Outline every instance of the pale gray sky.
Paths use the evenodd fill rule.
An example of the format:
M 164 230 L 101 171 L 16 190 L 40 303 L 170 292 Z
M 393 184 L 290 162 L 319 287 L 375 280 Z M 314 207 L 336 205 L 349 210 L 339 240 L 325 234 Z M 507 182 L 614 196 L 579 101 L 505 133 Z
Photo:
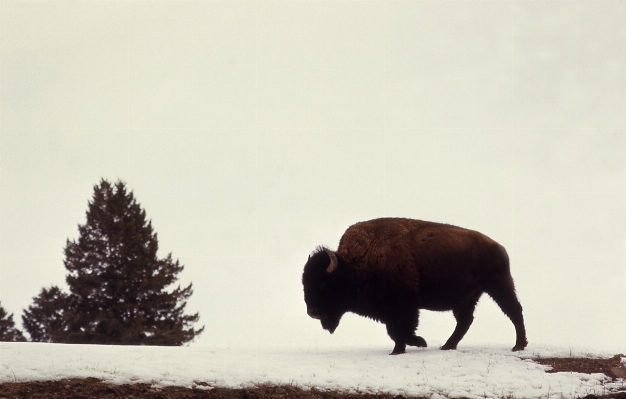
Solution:
M 76 238 L 95 185 L 102 178 L 127 182 L 159 234 L 161 255 L 171 252 L 186 267 L 180 278 L 195 285 L 188 311 L 199 311 L 206 330 L 198 345 L 391 345 L 383 326 L 355 316 L 346 316 L 333 337 L 307 316 L 299 277 L 308 254 L 320 243 L 335 248 L 343 231 L 352 223 L 382 216 L 400 216 L 450 223 L 481 231 L 507 246 L 531 342 L 577 346 L 611 345 L 623 339 L 626 280 L 626 2 L 479 1 L 224 1 L 33 2 L 0 0 L 0 106 L 0 302 L 20 321 L 22 312 L 45 285 L 64 285 L 63 249 L 67 238 Z M 514 328 L 487 296 L 479 303 L 475 322 L 462 344 L 514 344 Z M 423 312 L 419 331 L 431 344 L 444 343 L 454 327 L 453 315 Z

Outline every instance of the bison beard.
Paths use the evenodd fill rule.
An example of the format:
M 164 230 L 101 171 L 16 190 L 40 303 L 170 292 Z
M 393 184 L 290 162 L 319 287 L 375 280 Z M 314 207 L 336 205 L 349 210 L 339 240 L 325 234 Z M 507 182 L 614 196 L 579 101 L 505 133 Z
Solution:
M 386 324 L 388 334 L 396 344 L 391 354 L 405 353 L 406 345 L 426 347 L 426 341 L 415 334 L 420 309 L 439 311 L 452 311 L 457 321 L 455 330 L 441 349 L 455 349 L 472 323 L 475 306 L 483 293 L 488 293 L 511 320 L 516 330 L 515 351 L 525 349 L 527 342 L 521 306 L 517 298 L 512 277 L 510 273 L 508 256 L 504 248 L 494 241 L 478 232 L 449 225 L 401 218 L 382 218 L 355 224 L 346 230 L 335 252 L 320 246 L 309 258 L 304 268 L 302 280 L 307 311 L 310 317 L 320 320 L 323 328 L 333 334 L 343 314 L 352 312 Z

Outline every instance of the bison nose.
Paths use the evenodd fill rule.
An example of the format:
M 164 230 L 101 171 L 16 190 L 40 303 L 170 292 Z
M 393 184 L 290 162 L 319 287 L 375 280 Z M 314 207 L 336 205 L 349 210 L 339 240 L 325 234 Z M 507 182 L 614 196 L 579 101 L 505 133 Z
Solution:
M 316 319 L 320 319 L 321 316 L 317 310 L 318 309 L 313 308 L 309 308 L 307 311 L 307 314 L 312 318 Z

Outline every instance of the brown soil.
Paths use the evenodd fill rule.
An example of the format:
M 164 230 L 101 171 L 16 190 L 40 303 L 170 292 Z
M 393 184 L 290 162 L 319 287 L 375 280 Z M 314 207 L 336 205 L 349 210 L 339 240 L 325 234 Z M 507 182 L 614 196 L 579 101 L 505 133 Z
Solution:
M 312 399 L 400 399 L 404 397 L 387 394 L 361 394 L 330 391 L 322 391 L 314 389 L 306 390 L 292 386 L 281 386 L 261 385 L 250 388 L 234 389 L 215 387 L 209 387 L 206 383 L 201 383 L 191 388 L 180 387 L 154 388 L 147 384 L 118 385 L 102 382 L 94 378 L 55 381 L 0 384 L 0 398 L 12 399 L 16 398 L 49 399 L 92 399 L 118 398 L 135 399 L 181 399 L 185 398 L 236 399 L 293 399 L 297 398 Z
M 592 374 L 593 373 L 602 373 L 613 379 L 618 378 L 625 378 L 626 369 L 621 362 L 622 357 L 626 357 L 625 355 L 621 354 L 608 359 L 594 358 L 538 358 L 532 359 L 536 362 L 544 365 L 548 365 L 553 368 L 547 371 L 548 373 L 565 372 L 572 372 Z
M 0 384 L 0 399 L 26 398 L 31 399 L 55 398 L 72 399 L 96 399 L 115 398 L 138 399 L 167 399 L 199 398 L 222 399 L 381 399 L 405 399 L 400 395 L 361 393 L 350 393 L 334 391 L 324 391 L 316 389 L 305 390 L 294 386 L 283 386 L 261 385 L 250 388 L 234 389 L 212 387 L 203 382 L 199 382 L 192 387 L 178 387 L 156 388 L 148 384 L 117 385 L 101 381 L 94 378 L 70 379 L 55 381 L 16 383 L 6 383 Z M 552 366 L 548 373 L 557 372 L 602 373 L 616 380 L 616 374 L 612 369 L 625 370 L 620 361 L 622 354 L 609 359 L 577 358 L 543 358 L 533 359 L 538 363 Z M 605 396 L 604 398 L 626 399 L 626 392 Z M 587 395 L 585 399 L 601 398 L 593 395 Z

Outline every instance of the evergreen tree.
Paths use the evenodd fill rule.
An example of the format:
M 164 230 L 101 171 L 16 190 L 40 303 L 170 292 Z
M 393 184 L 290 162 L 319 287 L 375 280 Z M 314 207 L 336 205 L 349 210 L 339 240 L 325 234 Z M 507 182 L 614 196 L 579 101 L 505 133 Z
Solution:
M 53 286 L 48 289 L 43 288 L 40 294 L 32 300 L 35 302 L 26 310 L 22 316 L 22 320 L 24 328 L 29 335 L 32 342 L 65 342 L 67 339 L 67 309 L 69 304 L 68 295 L 63 292 L 56 286 Z
M 55 342 L 143 345 L 181 345 L 192 340 L 203 331 L 204 327 L 196 330 L 191 325 L 199 320 L 198 314 L 184 315 L 186 300 L 192 295 L 192 284 L 167 291 L 184 267 L 168 255 L 162 259 L 157 258 L 158 241 L 145 212 L 136 201 L 132 192 L 127 192 L 125 184 L 120 181 L 113 186 L 104 179 L 94 189 L 94 195 L 88 206 L 86 225 L 79 225 L 79 237 L 77 241 L 66 241 L 64 264 L 68 272 L 66 280 L 71 292 L 65 299 L 64 312 L 59 315 L 63 325 L 61 334 L 51 327 L 52 333 L 47 335 Z M 61 295 L 54 298 L 60 300 Z
M 0 342 L 21 342 L 26 341 L 21 331 L 15 327 L 13 319 L 13 314 L 8 314 L 4 308 L 2 307 L 0 302 Z

